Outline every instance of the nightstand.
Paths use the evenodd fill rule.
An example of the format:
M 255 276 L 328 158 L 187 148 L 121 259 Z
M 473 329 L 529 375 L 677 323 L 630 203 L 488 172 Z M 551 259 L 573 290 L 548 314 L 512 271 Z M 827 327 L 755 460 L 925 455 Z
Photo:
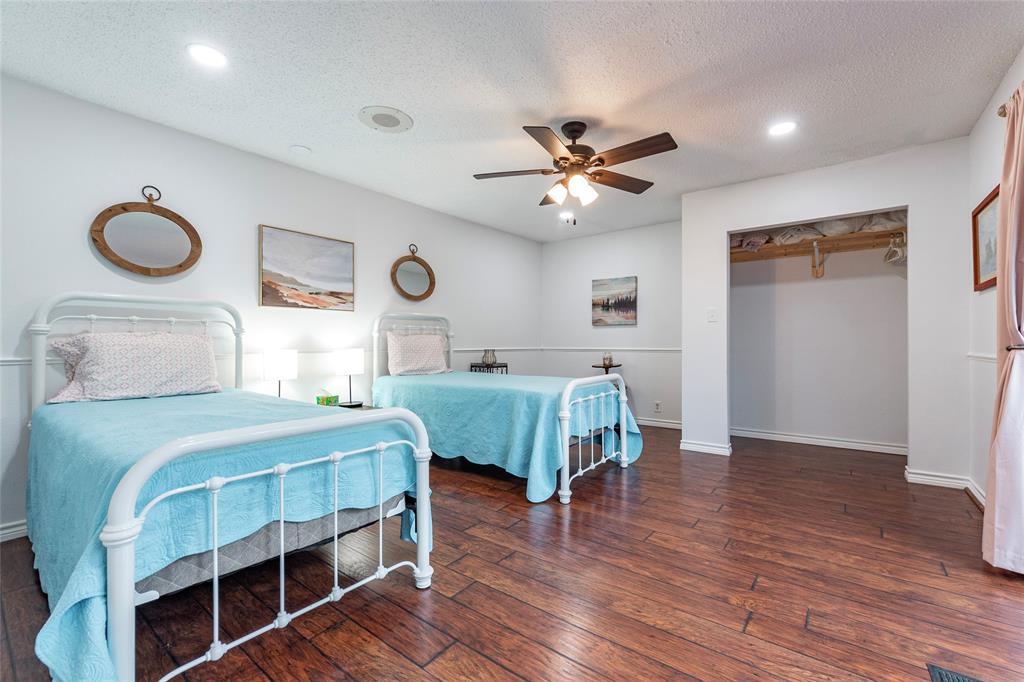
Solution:
M 483 373 L 508 374 L 508 363 L 497 363 L 490 365 L 482 363 L 470 363 L 470 372 Z

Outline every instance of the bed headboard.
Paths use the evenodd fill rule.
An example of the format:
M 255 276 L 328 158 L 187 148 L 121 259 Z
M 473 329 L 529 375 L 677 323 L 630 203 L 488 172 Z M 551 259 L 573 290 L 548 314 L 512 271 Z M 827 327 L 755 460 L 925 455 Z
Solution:
M 438 334 L 446 337 L 446 360 L 448 369 L 452 369 L 452 341 L 453 335 L 449 321 L 446 317 L 415 313 L 385 313 L 375 319 L 372 332 L 373 350 L 372 360 L 373 364 L 373 380 L 388 374 L 387 341 L 387 332 Z
M 211 325 L 226 325 L 234 334 L 234 386 L 241 389 L 243 376 L 242 335 L 244 331 L 240 314 L 233 305 L 220 301 L 88 292 L 66 292 L 50 298 L 39 307 L 28 329 L 31 339 L 31 406 L 33 411 L 46 401 L 46 367 L 47 341 L 57 324 L 68 321 L 76 321 L 87 324 L 90 331 L 100 323 L 127 323 L 132 331 L 140 324 L 167 324 L 172 331 L 177 325 L 200 325 L 208 330 Z M 170 310 L 183 316 L 153 316 L 155 310 Z M 69 312 L 61 314 L 59 308 L 68 308 Z

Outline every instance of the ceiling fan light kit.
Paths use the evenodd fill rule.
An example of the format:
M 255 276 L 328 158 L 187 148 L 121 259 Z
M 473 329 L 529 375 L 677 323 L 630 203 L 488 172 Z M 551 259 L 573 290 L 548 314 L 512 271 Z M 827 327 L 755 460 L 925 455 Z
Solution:
M 668 132 L 662 133 L 599 153 L 589 146 L 577 142 L 587 130 L 587 125 L 580 121 L 569 121 L 561 126 L 562 134 L 571 141 L 567 145 L 550 128 L 542 126 L 524 126 L 524 130 L 542 146 L 552 158 L 552 168 L 484 173 L 473 175 L 477 179 L 533 175 L 566 175 L 563 179 L 555 183 L 545 194 L 539 205 L 563 205 L 568 195 L 578 199 L 582 206 L 587 206 L 600 196 L 591 183 L 595 183 L 640 195 L 652 186 L 652 182 L 605 170 L 609 166 L 673 150 L 679 147 Z
M 589 184 L 582 173 L 578 173 L 571 176 L 568 182 L 568 189 L 570 194 L 574 197 L 579 198 L 584 191 L 589 185 Z
M 576 198 L 580 201 L 581 206 L 587 206 L 598 198 L 599 194 L 589 183 L 583 185 Z
M 566 180 L 562 180 L 557 182 L 548 190 L 547 194 L 557 205 L 561 206 L 567 197 L 569 192 L 566 186 Z

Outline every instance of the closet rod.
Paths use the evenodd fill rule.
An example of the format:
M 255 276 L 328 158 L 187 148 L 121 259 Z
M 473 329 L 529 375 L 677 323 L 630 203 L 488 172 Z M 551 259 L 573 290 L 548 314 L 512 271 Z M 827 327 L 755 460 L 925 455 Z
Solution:
M 1024 345 L 1008 345 L 1006 348 L 1007 351 L 1020 350 L 1024 350 Z

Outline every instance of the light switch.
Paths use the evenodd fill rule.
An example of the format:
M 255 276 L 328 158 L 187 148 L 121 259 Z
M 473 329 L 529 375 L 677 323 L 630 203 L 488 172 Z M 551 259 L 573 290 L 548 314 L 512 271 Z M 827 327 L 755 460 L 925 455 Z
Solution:
M 712 323 L 717 323 L 719 319 L 718 314 L 718 309 L 715 307 L 707 307 L 707 322 Z

